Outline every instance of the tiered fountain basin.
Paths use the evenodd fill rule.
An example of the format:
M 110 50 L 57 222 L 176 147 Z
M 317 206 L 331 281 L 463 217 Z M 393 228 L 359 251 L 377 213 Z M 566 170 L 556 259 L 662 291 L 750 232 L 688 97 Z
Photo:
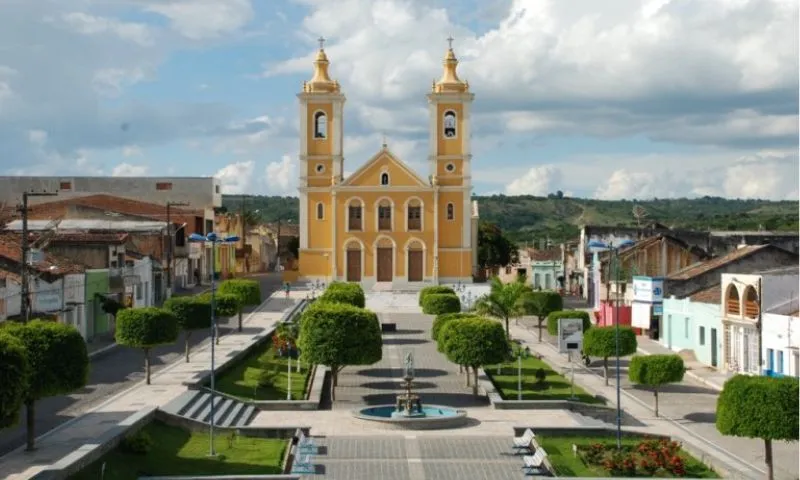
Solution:
M 465 425 L 468 421 L 467 412 L 450 407 L 437 405 L 426 405 L 412 411 L 398 410 L 397 405 L 379 405 L 358 409 L 353 412 L 354 416 L 359 419 L 383 423 L 389 426 L 402 429 L 415 429 L 422 430 L 456 428 Z

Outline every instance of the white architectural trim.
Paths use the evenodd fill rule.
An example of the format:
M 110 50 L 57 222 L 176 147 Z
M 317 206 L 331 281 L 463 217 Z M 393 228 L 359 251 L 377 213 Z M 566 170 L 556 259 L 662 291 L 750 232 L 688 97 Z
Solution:
M 471 212 L 471 202 L 470 195 L 465 191 L 463 195 L 464 199 L 463 203 L 462 228 L 462 240 L 461 245 L 464 247 L 469 247 L 471 244 L 471 215 L 467 215 L 467 212 Z
M 440 250 L 438 251 L 445 252 L 467 252 L 472 250 L 469 248 L 463 247 L 442 247 L 438 249 Z
M 430 184 L 420 177 L 419 174 L 412 169 L 386 148 L 381 148 L 381 150 L 374 155 L 364 164 L 346 179 L 341 185 L 344 186 L 351 186 L 355 180 L 371 168 L 374 163 L 378 161 L 381 157 L 385 156 L 398 167 L 405 172 L 412 178 L 417 181 L 418 186 L 411 186 L 405 187 L 411 189 L 423 187 L 428 187 Z M 354 185 L 357 187 L 360 185 Z
M 348 198 L 345 203 L 345 232 L 348 233 L 350 232 L 349 218 L 349 212 L 350 204 L 354 201 L 360 202 L 361 214 L 361 230 L 353 230 L 356 231 L 360 231 L 362 232 L 366 230 L 365 221 L 365 203 L 362 198 L 357 196 L 353 196 Z
M 311 138 L 315 141 L 325 141 L 331 138 L 331 134 L 330 129 L 330 125 L 328 113 L 321 109 L 316 109 L 312 115 L 312 134 Z M 326 120 L 325 137 L 316 137 L 317 117 L 319 113 L 323 114 Z
M 305 102 L 301 101 L 299 105 L 300 136 L 299 134 L 300 142 L 300 150 L 299 150 L 301 158 L 305 157 L 308 153 L 308 108 Z
M 419 201 L 421 209 L 420 220 L 420 230 L 413 230 L 416 231 L 420 231 L 420 232 L 425 230 L 425 206 L 424 202 L 420 197 L 416 196 L 411 196 L 406 199 L 403 206 L 404 224 L 404 231 L 407 232 L 409 231 L 408 226 L 408 211 L 409 205 L 412 200 L 416 200 Z
M 390 204 L 391 209 L 390 228 L 389 232 L 395 231 L 395 220 L 397 212 L 396 206 L 392 198 L 384 196 L 377 199 L 374 204 L 374 209 L 375 231 L 381 232 L 386 230 L 379 230 L 379 207 L 380 203 L 384 200 L 388 200 Z M 364 220 L 362 216 L 362 221 Z
M 471 102 L 464 102 L 462 105 L 462 126 L 463 130 L 462 135 L 462 153 L 465 157 L 471 155 L 471 130 L 470 126 L 471 122 Z
M 357 192 L 412 192 L 433 191 L 432 186 L 403 186 L 383 185 L 351 186 L 342 184 L 332 187 L 337 191 L 348 192 L 346 191 Z M 328 191 L 328 189 L 324 187 L 324 191 Z
M 423 283 L 427 277 L 427 246 L 425 242 L 420 238 L 411 236 L 406 242 L 403 248 L 404 252 L 404 256 L 406 264 L 406 271 L 405 280 L 410 283 L 412 282 L 409 278 L 410 267 L 409 263 L 410 259 L 409 254 L 409 247 L 412 242 L 417 242 L 422 246 L 423 256 L 423 261 L 422 276 L 423 280 L 419 282 L 415 281 L 413 283 L 415 284 L 419 283 Z
M 437 137 L 438 127 L 437 104 L 429 101 L 429 175 L 436 175 L 437 171 L 437 152 L 438 148 Z
M 308 249 L 309 240 L 308 235 L 308 199 L 307 194 L 301 189 L 299 196 L 300 198 L 299 218 L 300 226 L 300 249 Z M 278 238 L 275 242 L 279 242 Z
M 440 137 L 445 140 L 455 140 L 459 139 L 459 130 L 460 128 L 458 124 L 459 120 L 460 120 L 458 112 L 455 109 L 449 108 L 442 111 L 441 124 L 441 131 L 437 133 L 442 136 Z M 455 126 L 455 136 L 451 137 L 447 137 L 444 135 L 445 125 L 444 120 L 448 113 L 452 113 L 455 118 L 456 125 Z
M 433 273 L 433 283 L 438 285 L 438 256 L 439 246 L 438 242 L 439 222 L 438 210 L 439 200 L 439 187 L 435 187 L 434 196 L 434 210 L 433 208 L 434 216 L 433 225 L 434 237 L 433 252 L 434 256 Z
M 390 240 L 392 244 L 392 279 L 394 280 L 396 277 L 397 258 L 396 257 L 397 246 L 395 240 L 391 236 L 383 234 L 379 234 L 375 239 L 373 243 L 373 268 L 374 278 L 377 283 L 377 269 L 378 257 L 377 253 L 378 247 L 379 242 L 384 238 Z
M 358 238 L 354 237 L 349 237 L 343 244 L 342 250 L 344 258 L 344 264 L 345 268 L 343 277 L 346 282 L 347 280 L 347 275 L 349 271 L 348 258 L 347 251 L 349 250 L 348 247 L 353 242 L 357 243 L 359 246 L 361 260 L 360 261 L 360 277 L 362 282 L 365 278 L 365 252 L 366 248 L 362 240 Z
M 333 120 L 332 125 L 329 125 L 329 132 L 332 143 L 331 151 L 333 155 L 342 155 L 342 146 L 340 141 L 343 134 L 343 130 L 341 124 L 343 108 L 341 102 L 333 102 L 332 108 Z
M 337 243 L 337 202 L 336 193 L 332 191 L 331 196 L 332 220 L 331 225 L 332 250 L 331 253 L 330 278 L 335 278 L 337 273 L 337 251 L 336 247 Z
M 379 185 L 382 187 L 386 187 L 391 186 L 391 176 L 388 170 L 384 167 L 381 171 L 379 177 Z M 383 183 L 384 174 L 386 177 L 386 183 Z

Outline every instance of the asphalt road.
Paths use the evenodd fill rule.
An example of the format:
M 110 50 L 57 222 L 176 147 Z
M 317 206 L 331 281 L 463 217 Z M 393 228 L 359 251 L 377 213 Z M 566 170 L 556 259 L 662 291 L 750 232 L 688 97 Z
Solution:
M 36 435 L 38 436 L 90 410 L 123 390 L 144 379 L 144 359 L 140 350 L 121 347 L 117 347 L 92 359 L 88 383 L 84 388 L 68 395 L 47 398 L 36 403 Z M 156 373 L 165 366 L 183 358 L 184 348 L 183 333 L 175 344 L 156 348 L 151 355 L 151 363 L 152 373 Z M 23 408 L 18 425 L 9 429 L 0 430 L 0 455 L 4 455 L 25 443 L 25 413 Z M 262 300 L 281 287 L 281 275 L 273 273 L 255 276 L 261 283 Z M 193 347 L 208 340 L 210 329 L 193 332 L 189 340 Z M 237 316 L 220 322 L 220 334 L 223 335 L 232 328 L 236 328 L 238 321 Z

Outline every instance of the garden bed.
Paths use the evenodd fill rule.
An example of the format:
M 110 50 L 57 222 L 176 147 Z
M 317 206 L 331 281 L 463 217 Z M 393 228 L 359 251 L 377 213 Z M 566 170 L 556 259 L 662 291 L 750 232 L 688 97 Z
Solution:
M 215 386 L 218 391 L 246 401 L 251 400 L 259 401 L 286 400 L 287 396 L 288 380 L 287 370 L 289 359 L 285 356 L 281 357 L 270 340 L 257 347 L 238 362 L 217 377 Z M 300 372 L 297 372 L 297 360 L 292 358 L 291 367 L 291 400 L 306 400 L 310 374 L 313 370 L 312 366 L 301 363 Z
M 571 399 L 571 392 L 570 381 L 562 375 L 556 372 L 546 363 L 534 356 L 522 359 L 522 400 L 571 400 L 593 404 L 605 404 L 604 400 L 589 394 L 577 385 L 574 388 L 575 398 Z M 487 376 L 500 394 L 503 400 L 518 400 L 518 365 L 517 360 L 500 365 L 500 371 L 498 375 L 498 365 L 485 366 L 484 370 Z
M 540 446 L 545 450 L 557 476 L 562 477 L 631 477 L 654 478 L 721 478 L 714 471 L 684 451 L 679 443 L 666 438 L 655 438 L 628 436 L 622 438 L 622 451 L 618 452 L 616 446 L 616 439 L 612 436 L 544 436 L 537 435 L 536 439 Z M 577 457 L 573 452 L 573 444 L 578 447 Z
M 205 432 L 193 432 L 177 427 L 154 421 L 126 439 L 115 449 L 70 478 L 70 480 L 93 480 L 101 478 L 119 480 L 135 480 L 141 476 L 174 475 L 223 475 L 278 474 L 282 473 L 282 464 L 289 441 L 282 439 L 270 439 L 219 434 L 215 437 L 216 457 L 209 457 L 209 435 Z M 105 476 L 101 477 L 101 471 L 105 463 Z

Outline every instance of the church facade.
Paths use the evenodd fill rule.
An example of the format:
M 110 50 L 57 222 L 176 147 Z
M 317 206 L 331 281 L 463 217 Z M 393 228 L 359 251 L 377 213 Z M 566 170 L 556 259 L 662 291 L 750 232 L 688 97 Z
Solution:
M 330 78 L 328 71 L 329 62 L 321 40 L 312 79 L 304 83 L 302 92 L 298 94 L 300 109 L 300 153 L 299 158 L 300 236 L 298 276 L 300 280 L 344 281 L 359 282 L 367 287 L 383 281 L 397 287 L 460 282 L 470 283 L 477 268 L 477 234 L 478 206 L 471 199 L 470 111 L 474 96 L 457 74 L 458 61 L 451 46 L 445 54 L 442 78 L 434 82 L 427 98 L 429 109 L 429 149 L 427 178 L 422 177 L 391 152 L 385 141 L 381 148 L 357 170 L 346 178 L 343 174 L 344 105 L 345 97 L 338 82 Z

